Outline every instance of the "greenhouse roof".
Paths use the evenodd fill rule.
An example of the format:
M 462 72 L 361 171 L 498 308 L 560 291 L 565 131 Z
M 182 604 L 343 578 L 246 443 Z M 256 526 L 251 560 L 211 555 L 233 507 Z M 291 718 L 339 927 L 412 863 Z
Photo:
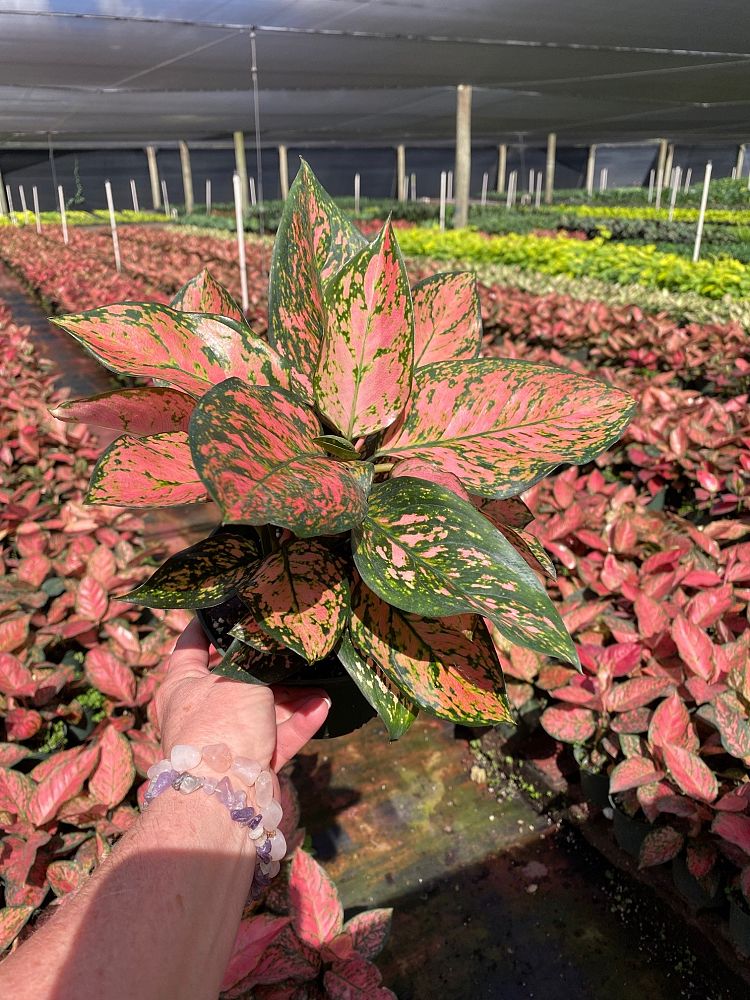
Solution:
M 250 28 L 255 28 L 261 133 L 264 142 L 338 144 L 453 141 L 456 84 L 474 84 L 473 133 L 476 140 L 509 141 L 540 139 L 552 129 L 566 142 L 637 141 L 662 136 L 685 142 L 745 139 L 750 105 L 750 51 L 750 7 L 741 0 L 631 0 L 617 5 L 596 0 L 368 0 L 83 0 L 0 0 L 0 143 L 22 147 L 45 141 L 100 144 L 226 137 L 231 130 L 253 130 Z

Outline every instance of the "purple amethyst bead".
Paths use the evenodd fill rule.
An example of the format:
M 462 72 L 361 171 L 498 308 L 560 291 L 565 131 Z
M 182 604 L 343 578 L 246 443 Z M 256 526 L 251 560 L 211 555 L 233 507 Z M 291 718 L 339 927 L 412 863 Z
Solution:
M 240 823 L 245 824 L 247 823 L 255 817 L 255 811 L 252 807 L 248 806 L 243 808 L 233 809 L 230 811 L 230 815 L 233 820 Z
M 168 788 L 172 786 L 173 782 L 178 776 L 178 772 L 172 770 L 161 772 L 151 783 L 144 799 L 144 803 L 148 804 L 152 801 Z
M 230 782 L 225 776 L 216 784 L 215 794 L 225 807 L 231 809 L 234 805 L 234 794 Z
M 256 830 L 262 821 L 263 816 L 259 814 L 256 816 L 247 823 L 247 826 L 252 830 Z

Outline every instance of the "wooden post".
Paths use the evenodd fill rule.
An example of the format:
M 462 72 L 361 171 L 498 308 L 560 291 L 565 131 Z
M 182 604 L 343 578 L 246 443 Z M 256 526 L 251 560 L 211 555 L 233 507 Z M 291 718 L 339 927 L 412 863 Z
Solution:
M 670 223 L 673 219 L 677 195 L 681 186 L 681 168 L 678 166 L 674 168 L 668 217 Z
M 146 150 L 150 182 L 152 206 L 155 211 L 162 206 L 161 197 L 158 168 L 156 154 L 156 147 L 147 145 Z
M 556 133 L 549 133 L 548 137 L 547 148 L 545 186 L 545 204 L 551 204 L 553 199 L 555 168 L 556 150 Z
M 354 191 L 355 213 L 358 217 L 360 210 L 360 197 L 361 181 L 360 174 L 356 172 L 354 179 Z
M 736 177 L 737 179 L 741 178 L 744 166 L 745 150 L 745 144 L 739 144 L 738 149 L 736 163 Z
M 212 209 L 212 189 L 211 180 L 207 179 L 205 183 L 205 208 L 206 216 L 210 216 Z
M 36 231 L 38 235 L 42 234 L 39 204 L 37 186 L 32 186 L 32 194 L 36 226 Z
M 397 155 L 397 198 L 399 202 L 405 202 L 407 198 L 406 165 L 405 148 L 404 144 L 398 144 L 396 149 Z
M 456 195 L 456 205 L 454 215 L 454 227 L 459 228 L 467 226 L 470 191 L 471 161 L 471 119 L 472 89 L 471 85 L 459 84 L 457 88 L 456 123 L 455 183 Z
M 190 155 L 187 143 L 183 141 L 179 141 L 179 147 L 184 197 L 184 202 L 185 214 L 190 215 L 194 212 L 194 194 Z
M 693 256 L 693 262 L 697 262 L 700 257 L 700 252 L 705 214 L 712 169 L 712 160 L 706 163 L 699 213 Z
M 133 208 L 133 211 L 137 213 L 140 211 L 139 207 L 139 203 L 135 179 L 130 178 L 130 182 L 131 196 Z
M 287 145 L 278 145 L 279 171 L 279 176 L 281 199 L 286 200 L 289 190 L 288 167 Z
M 442 171 L 440 177 L 440 197 L 439 220 L 439 226 L 441 231 L 445 230 L 446 201 L 447 193 L 447 176 L 445 171 Z
M 587 193 L 589 197 L 593 196 L 595 169 L 597 146 L 594 144 L 589 147 L 586 171 L 586 179 L 585 183 Z
M 110 180 L 105 180 L 105 190 L 107 203 L 109 214 L 115 264 L 117 274 L 121 273 L 121 261 L 114 206 Z
M 249 304 L 244 234 L 244 216 L 242 200 L 242 179 L 236 171 L 233 175 L 233 188 L 235 208 L 236 231 L 240 273 L 242 305 L 243 311 L 247 312 Z
M 163 203 L 163 207 L 165 215 L 169 218 L 171 214 L 170 206 L 166 181 L 163 178 L 161 181 L 161 187 Z
M 4 217 L 9 214 L 9 210 L 4 183 L 2 177 L 2 173 L 0 173 L 0 217 Z
M 239 178 L 241 201 L 243 215 L 247 213 L 248 207 L 248 179 L 246 162 L 244 133 L 236 130 L 233 134 L 235 157 L 235 163 L 236 173 Z
M 68 245 L 69 240 L 68 233 L 64 194 L 62 186 L 58 185 L 57 191 L 63 237 L 64 244 Z
M 500 144 L 498 147 L 498 170 L 496 190 L 498 194 L 504 193 L 506 185 L 507 157 L 507 144 Z

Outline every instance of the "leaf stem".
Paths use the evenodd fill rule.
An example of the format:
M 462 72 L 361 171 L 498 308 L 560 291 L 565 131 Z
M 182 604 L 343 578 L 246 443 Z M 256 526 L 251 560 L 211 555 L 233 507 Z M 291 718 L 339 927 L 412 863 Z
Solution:
M 387 463 L 383 463 L 375 464 L 374 471 L 376 474 L 390 472 L 394 467 L 394 463 Z
M 266 556 L 276 551 L 278 547 L 274 528 L 270 525 L 260 525 L 257 529 L 262 551 L 262 555 Z

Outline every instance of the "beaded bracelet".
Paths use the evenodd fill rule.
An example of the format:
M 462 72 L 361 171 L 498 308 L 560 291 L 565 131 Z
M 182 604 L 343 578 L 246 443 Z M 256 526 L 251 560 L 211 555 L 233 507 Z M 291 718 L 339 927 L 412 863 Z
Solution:
M 258 862 L 251 887 L 251 897 L 256 900 L 280 869 L 280 862 L 285 856 L 287 847 L 285 837 L 278 827 L 283 815 L 282 806 L 274 799 L 273 774 L 258 762 L 245 757 L 234 757 L 226 744 L 220 743 L 201 748 L 185 744 L 175 745 L 169 759 L 161 760 L 150 767 L 147 773 L 150 782 L 144 797 L 144 809 L 169 787 L 186 795 L 201 789 L 208 795 L 214 795 L 228 809 L 231 819 L 247 829 L 249 838 L 254 842 Z M 256 808 L 247 804 L 247 793 L 243 790 L 235 790 L 226 775 L 218 779 L 191 773 L 202 761 L 216 773 L 231 772 L 248 786 L 254 787 Z

